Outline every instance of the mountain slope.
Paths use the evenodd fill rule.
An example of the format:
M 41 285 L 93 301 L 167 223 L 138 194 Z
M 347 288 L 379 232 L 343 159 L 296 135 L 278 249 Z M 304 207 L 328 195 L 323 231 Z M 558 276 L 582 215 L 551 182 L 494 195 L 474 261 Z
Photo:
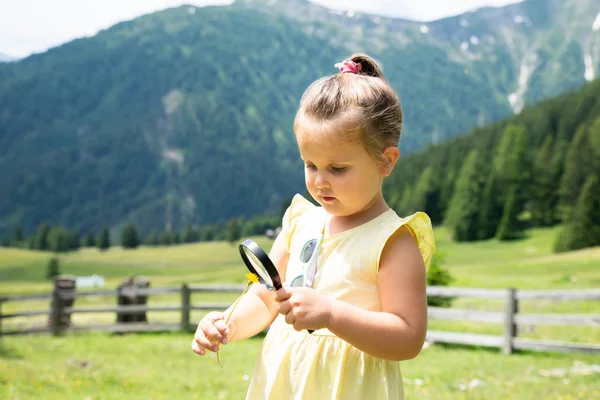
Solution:
M 29 231 L 45 220 L 85 231 L 105 225 L 115 227 L 129 220 L 144 229 L 180 229 L 187 223 L 208 223 L 239 215 L 251 215 L 279 207 L 284 198 L 302 188 L 302 168 L 293 139 L 292 122 L 299 98 L 308 84 L 321 75 L 335 73 L 333 64 L 356 51 L 368 52 L 381 63 L 388 80 L 399 91 L 405 113 L 405 130 L 401 144 L 404 154 L 508 116 L 525 105 L 580 85 L 598 72 L 599 32 L 593 17 L 600 9 L 600 0 L 536 0 L 497 9 L 487 9 L 426 24 L 410 21 L 331 11 L 303 0 L 279 2 L 247 0 L 225 7 L 178 7 L 115 25 L 91 38 L 77 40 L 20 61 L 0 65 L 0 170 L 10 172 L 0 175 L 0 232 L 22 226 Z

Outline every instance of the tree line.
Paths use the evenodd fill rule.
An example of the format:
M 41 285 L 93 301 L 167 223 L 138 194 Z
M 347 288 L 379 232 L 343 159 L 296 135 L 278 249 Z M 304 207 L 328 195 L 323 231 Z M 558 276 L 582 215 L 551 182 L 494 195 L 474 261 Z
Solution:
M 234 243 L 243 237 L 266 234 L 269 230 L 275 231 L 281 222 L 281 215 L 273 214 L 266 214 L 251 218 L 247 220 L 242 217 L 232 218 L 224 222 L 200 226 L 194 226 L 189 223 L 183 232 L 171 231 L 157 232 L 159 231 L 144 232 L 133 223 L 125 223 L 122 228 L 112 230 L 107 227 L 102 228 L 96 232 L 90 231 L 84 235 L 61 225 L 52 225 L 47 222 L 40 224 L 37 230 L 29 235 L 25 235 L 22 227 L 15 229 L 12 237 L 4 237 L 1 244 L 5 247 L 13 247 L 60 253 L 76 251 L 83 247 L 92 248 L 97 248 L 102 251 L 107 250 L 112 246 L 119 245 L 127 249 L 134 249 L 141 245 L 150 246 L 168 246 L 189 243 L 217 241 L 227 241 Z M 284 205 L 285 208 L 292 199 L 288 199 Z

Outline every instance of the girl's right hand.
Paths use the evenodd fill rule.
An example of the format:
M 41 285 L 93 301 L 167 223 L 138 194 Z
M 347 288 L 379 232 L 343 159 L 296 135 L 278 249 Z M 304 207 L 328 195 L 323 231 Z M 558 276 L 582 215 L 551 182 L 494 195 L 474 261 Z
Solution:
M 205 355 L 206 351 L 218 352 L 220 344 L 227 344 L 228 341 L 227 336 L 231 331 L 225 323 L 225 317 L 223 313 L 219 312 L 211 312 L 201 319 L 197 327 L 191 347 L 193 352 L 200 355 Z

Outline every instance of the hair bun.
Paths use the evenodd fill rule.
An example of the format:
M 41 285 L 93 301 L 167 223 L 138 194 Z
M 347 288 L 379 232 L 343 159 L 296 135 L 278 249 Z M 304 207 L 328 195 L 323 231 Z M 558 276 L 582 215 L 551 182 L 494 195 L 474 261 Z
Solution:
M 384 74 L 376 62 L 372 58 L 365 54 L 361 53 L 354 53 L 349 59 L 354 62 L 360 64 L 361 66 L 359 74 L 364 75 L 373 76 L 385 80 Z

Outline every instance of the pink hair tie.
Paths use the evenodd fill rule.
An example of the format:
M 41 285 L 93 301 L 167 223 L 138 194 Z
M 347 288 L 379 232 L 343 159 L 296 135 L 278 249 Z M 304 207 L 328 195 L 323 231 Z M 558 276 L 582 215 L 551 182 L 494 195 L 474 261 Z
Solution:
M 362 70 L 362 64 L 353 62 L 352 60 L 346 59 L 341 63 L 337 63 L 333 66 L 337 68 L 343 73 L 344 72 L 356 73 Z

